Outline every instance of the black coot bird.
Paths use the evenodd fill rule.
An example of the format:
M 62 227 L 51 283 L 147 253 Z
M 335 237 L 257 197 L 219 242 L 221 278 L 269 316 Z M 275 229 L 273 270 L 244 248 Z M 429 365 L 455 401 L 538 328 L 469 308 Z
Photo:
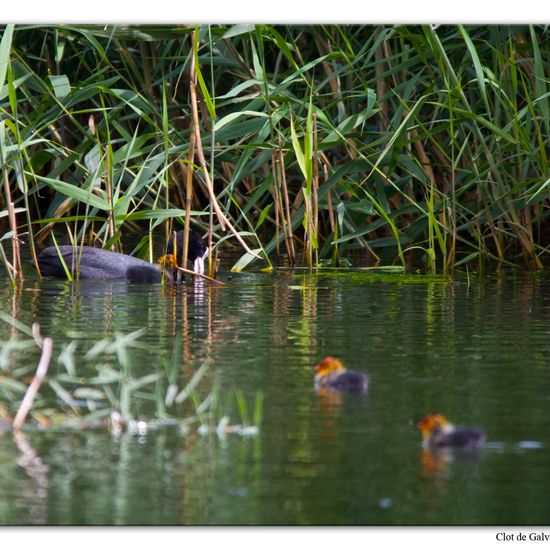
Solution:
M 60 253 L 68 270 L 75 278 L 96 280 L 105 279 L 115 279 L 133 282 L 153 283 L 162 281 L 163 270 L 158 266 L 141 259 L 120 253 L 87 246 L 80 248 L 75 248 L 69 245 L 62 245 L 57 248 L 53 246 L 48 247 L 41 252 L 38 258 L 38 263 L 42 276 L 62 278 L 68 278 L 60 257 Z M 188 249 L 188 260 L 193 263 L 194 272 L 204 274 L 204 258 L 207 248 L 203 240 L 198 234 L 191 232 L 189 236 Z M 178 231 L 176 235 L 176 250 L 177 266 L 182 265 L 183 243 L 183 231 Z M 174 251 L 173 235 L 169 241 L 166 252 L 167 256 L 173 255 Z

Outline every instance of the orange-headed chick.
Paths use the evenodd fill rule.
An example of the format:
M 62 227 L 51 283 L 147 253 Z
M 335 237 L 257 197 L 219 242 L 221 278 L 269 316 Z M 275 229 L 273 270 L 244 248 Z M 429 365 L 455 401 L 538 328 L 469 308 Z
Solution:
M 314 384 L 316 389 L 322 389 L 327 388 L 342 392 L 359 393 L 366 393 L 368 386 L 368 379 L 366 375 L 362 373 L 348 370 L 344 367 L 341 361 L 331 356 L 328 356 L 315 366 L 316 373 L 314 377 Z
M 174 255 L 170 253 L 163 255 L 158 259 L 157 266 L 161 269 L 177 269 L 178 266 Z
M 450 423 L 442 414 L 429 414 L 417 424 L 423 439 L 423 446 L 433 448 L 442 448 L 446 447 L 468 449 L 478 448 L 485 442 L 485 435 L 482 429 L 475 427 L 457 427 Z

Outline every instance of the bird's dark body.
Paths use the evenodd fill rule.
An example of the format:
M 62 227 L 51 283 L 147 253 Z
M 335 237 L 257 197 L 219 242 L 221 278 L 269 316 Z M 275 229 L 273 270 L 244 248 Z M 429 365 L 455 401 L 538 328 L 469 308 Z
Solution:
M 363 373 L 352 371 L 345 371 L 345 372 L 329 374 L 321 377 L 320 376 L 315 385 L 319 388 L 325 387 L 333 389 L 338 391 L 350 393 L 365 393 L 368 386 L 368 378 Z
M 158 266 L 141 259 L 124 254 L 87 246 L 75 247 L 68 245 L 63 245 L 58 247 L 52 246 L 48 247 L 41 252 L 38 259 L 41 275 L 46 277 L 67 278 L 67 274 L 60 257 L 60 253 L 68 271 L 72 277 L 83 280 L 87 279 L 98 280 L 125 280 L 129 282 L 154 283 L 162 281 L 163 272 Z M 206 247 L 201 237 L 192 231 L 189 236 L 188 260 L 194 262 L 198 257 L 203 258 L 206 251 Z M 182 265 L 183 242 L 183 231 L 179 231 L 176 235 L 178 265 Z M 167 245 L 167 254 L 174 254 L 173 236 Z
M 69 273 L 78 273 L 78 279 L 122 279 L 131 282 L 160 282 L 162 278 L 162 270 L 155 265 L 144 260 L 116 252 L 85 246 L 80 249 L 76 249 L 69 245 L 59 246 L 59 253 L 56 247 L 49 247 L 43 250 L 39 256 L 38 260 L 42 276 L 48 276 L 60 278 L 68 277 L 58 254 L 61 253 Z
M 363 393 L 367 388 L 367 378 L 361 373 L 350 371 L 346 371 L 337 377 L 330 385 L 336 389 L 337 389 L 354 393 Z
M 433 445 L 439 447 L 472 448 L 477 448 L 481 446 L 485 439 L 484 432 L 479 428 L 457 427 L 454 431 L 447 433 L 433 433 Z

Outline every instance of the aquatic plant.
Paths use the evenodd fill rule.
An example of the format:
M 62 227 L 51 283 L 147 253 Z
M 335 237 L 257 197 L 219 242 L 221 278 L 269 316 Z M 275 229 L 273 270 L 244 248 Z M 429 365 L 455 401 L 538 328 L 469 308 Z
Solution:
M 547 67 L 550 60 L 548 28 L 535 25 L 376 25 L 280 26 L 247 24 L 186 26 L 4 25 L 0 42 L 0 158 L 3 173 L 1 257 L 13 282 L 21 276 L 19 247 L 24 235 L 34 256 L 35 241 L 43 241 L 55 227 L 73 241 L 121 249 L 124 235 L 141 227 L 147 233 L 134 252 L 153 260 L 153 232 L 162 224 L 165 240 L 175 219 L 209 233 L 210 242 L 241 247 L 244 253 L 236 269 L 277 252 L 286 254 L 290 262 L 315 267 L 322 259 L 336 266 L 349 251 L 363 250 L 373 262 L 406 266 L 423 261 L 427 271 L 445 271 L 474 262 L 482 267 L 487 261 L 541 268 L 548 255 L 548 170 L 549 108 Z
M 219 387 L 214 383 L 206 384 L 203 380 L 209 369 L 207 363 L 199 366 L 189 380 L 183 379 L 181 373 L 181 344 L 177 337 L 171 358 L 156 358 L 150 364 L 162 363 L 156 372 L 141 375 L 134 372 L 132 353 L 153 353 L 141 340 L 144 330 L 126 334 L 115 334 L 97 341 L 86 350 L 79 350 L 79 339 L 68 340 L 57 354 L 53 353 L 54 342 L 49 338 L 42 338 L 37 324 L 29 328 L 6 314 L 0 313 L 1 319 L 16 329 L 9 340 L 0 342 L 1 371 L 0 382 L 0 409 L 3 428 L 21 429 L 29 415 L 30 425 L 44 429 L 79 429 L 108 428 L 116 435 L 125 430 L 140 435 L 165 426 L 176 426 L 185 434 L 196 424 L 200 433 L 213 431 L 221 435 L 232 433 L 243 435 L 257 435 L 262 418 L 262 394 L 257 393 L 252 425 L 248 420 L 245 397 L 238 389 L 231 392 L 236 398 L 241 416 L 241 424 L 229 425 L 230 399 L 222 403 Z M 31 359 L 35 356 L 37 347 L 42 350 L 39 366 L 28 385 L 27 380 L 34 368 Z M 55 365 L 60 368 L 47 370 L 53 357 Z M 188 400 L 193 407 L 184 406 Z M 47 386 L 39 394 L 41 386 Z

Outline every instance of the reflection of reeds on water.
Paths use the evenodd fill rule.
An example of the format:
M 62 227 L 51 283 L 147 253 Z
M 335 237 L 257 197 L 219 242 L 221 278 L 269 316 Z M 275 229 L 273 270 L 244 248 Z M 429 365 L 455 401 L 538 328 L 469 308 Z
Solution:
M 13 429 L 17 431 L 22 427 L 27 415 L 33 404 L 40 387 L 46 376 L 52 354 L 53 342 L 51 338 L 45 338 L 42 342 L 42 354 L 34 377 L 26 392 L 13 422 Z M 33 326 L 33 333 L 37 342 L 39 335 L 39 329 L 36 323 Z
M 0 377 L 0 387 L 6 400 L 6 418 L 10 416 L 9 411 L 18 401 L 18 396 L 23 395 L 14 420 L 6 423 L 5 428 L 19 431 L 27 421 L 28 428 L 55 429 L 110 429 L 115 436 L 125 431 L 139 435 L 163 428 L 177 427 L 183 435 L 195 424 L 202 433 L 213 431 L 219 434 L 255 435 L 261 422 L 262 402 L 261 394 L 257 394 L 252 423 L 249 419 L 247 401 L 242 392 L 234 389 L 234 397 L 241 419 L 240 424 L 230 424 L 226 410 L 231 406 L 229 398 L 225 404 L 219 397 L 220 389 L 212 382 L 207 361 L 198 367 L 188 379 L 182 378 L 181 338 L 177 336 L 171 358 L 161 357 L 140 340 L 145 330 L 140 330 L 127 334 L 119 334 L 96 341 L 86 352 L 80 351 L 76 340 L 64 345 L 57 358 L 57 363 L 65 369 L 59 373 L 46 377 L 54 343 L 50 338 L 41 338 L 37 326 L 32 331 L 11 318 L 12 325 L 24 329 L 27 335 L 33 334 L 33 340 L 22 347 L 20 335 L 18 349 L 35 351 L 36 343 L 43 348 L 38 368 L 29 385 L 17 379 L 17 374 L 27 377 L 28 369 L 15 368 L 8 360 L 2 363 L 2 369 L 12 373 Z M 134 353 L 154 353 L 155 372 L 139 376 L 134 372 Z M 0 356 L 4 356 L 4 349 L 13 350 L 13 342 L 0 343 Z M 45 389 L 38 392 L 45 380 Z M 19 352 L 16 360 L 24 359 Z
M 18 495 L 18 500 L 24 503 L 29 510 L 29 515 L 34 523 L 39 524 L 47 524 L 48 512 L 49 469 L 47 465 L 43 463 L 41 458 L 30 444 L 26 436 L 19 429 L 13 432 L 13 439 L 20 453 L 17 462 L 18 465 L 22 467 L 27 475 L 31 485 Z

